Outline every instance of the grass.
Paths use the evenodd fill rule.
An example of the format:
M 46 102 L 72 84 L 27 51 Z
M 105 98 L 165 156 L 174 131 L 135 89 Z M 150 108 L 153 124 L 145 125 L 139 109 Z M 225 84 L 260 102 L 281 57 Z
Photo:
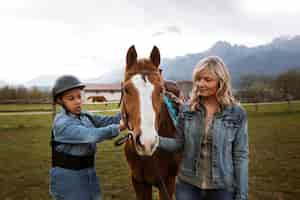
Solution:
M 50 138 L 50 133 L 51 115 L 32 115 L 30 116 L 0 116 L 0 158 L 1 162 L 0 175 L 0 199 L 14 199 L 18 200 L 23 199 L 50 199 L 48 192 L 50 160 L 50 148 L 49 144 Z M 98 150 L 96 162 L 96 166 L 97 172 L 101 179 L 101 185 L 104 192 L 104 199 L 121 199 L 121 197 L 125 199 L 134 199 L 134 193 L 129 181 L 129 176 L 127 164 L 123 155 L 122 147 L 115 148 L 112 141 L 107 141 L 98 145 Z
M 250 178 L 249 182 L 250 190 L 250 199 L 279 199 L 275 197 L 282 195 L 284 200 L 288 199 L 293 200 L 300 198 L 300 145 L 300 137 L 299 133 L 300 125 L 300 111 L 290 113 L 278 112 L 271 115 L 269 111 L 267 115 L 263 113 L 249 114 L 250 165 L 249 166 Z
M 281 197 L 285 200 L 293 200 L 300 199 L 300 135 L 298 130 L 300 130 L 300 104 L 296 103 L 289 111 L 285 104 L 267 105 L 260 105 L 257 113 L 252 106 L 245 106 L 248 114 L 249 124 L 249 137 L 250 151 L 249 176 L 250 200 L 273 200 Z M 30 200 L 50 199 L 48 192 L 49 177 L 48 172 L 50 165 L 50 150 L 49 141 L 50 137 L 51 115 L 37 115 L 21 116 L 0 116 L 0 159 L 1 163 L 0 174 L 0 199 L 13 200 L 27 199 Z M 101 185 L 105 200 L 114 199 L 135 199 L 133 189 L 130 182 L 128 166 L 126 162 L 122 147 L 114 147 L 112 141 L 107 141 L 98 145 L 98 149 L 96 165 L 97 173 L 100 177 L 101 181 Z
M 0 112 L 29 112 L 36 111 L 52 111 L 52 105 L 50 104 L 0 104 Z M 84 104 L 83 107 L 84 110 L 107 110 L 114 109 L 118 108 L 118 103 L 109 103 L 105 104 Z
M 252 114 L 263 113 L 265 114 L 270 113 L 271 115 L 275 113 L 289 112 L 293 112 L 300 111 L 300 101 L 294 101 L 289 104 L 287 102 L 279 103 L 281 104 L 276 103 L 264 104 L 260 104 L 256 105 L 252 104 L 244 104 L 244 107 L 250 115 Z

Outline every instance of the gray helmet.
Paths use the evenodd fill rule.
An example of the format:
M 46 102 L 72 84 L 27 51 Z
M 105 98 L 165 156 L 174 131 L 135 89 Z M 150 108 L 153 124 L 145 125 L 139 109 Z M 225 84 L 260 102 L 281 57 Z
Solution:
M 55 81 L 54 88 L 53 86 L 52 91 L 53 101 L 56 102 L 57 97 L 63 93 L 69 90 L 77 88 L 84 88 L 85 86 L 77 77 L 70 75 L 65 75 L 60 77 Z

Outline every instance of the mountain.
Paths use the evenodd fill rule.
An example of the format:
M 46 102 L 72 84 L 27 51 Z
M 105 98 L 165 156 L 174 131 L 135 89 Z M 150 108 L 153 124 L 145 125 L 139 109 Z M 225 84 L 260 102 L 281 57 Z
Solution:
M 250 48 L 243 45 L 232 45 L 225 41 L 219 41 L 213 45 L 210 49 L 200 53 L 190 54 L 172 59 L 163 59 L 162 63 L 162 67 L 164 71 L 164 76 L 169 79 L 182 80 L 190 80 L 192 76 L 192 70 L 199 60 L 207 56 L 213 55 L 221 57 L 227 65 L 230 71 L 234 84 L 238 84 L 239 79 L 241 75 L 252 74 L 276 75 L 285 71 L 291 68 L 300 68 L 300 36 L 293 37 L 282 37 L 276 38 L 270 43 Z
M 97 78 L 95 78 L 84 80 L 85 83 L 117 83 L 121 82 L 121 81 L 123 77 L 124 69 L 116 69 L 112 71 L 101 76 Z
M 193 68 L 199 60 L 207 56 L 215 55 L 221 57 L 229 68 L 234 86 L 238 86 L 239 80 L 242 75 L 252 74 L 269 75 L 276 75 L 292 68 L 300 68 L 300 35 L 298 36 L 290 37 L 284 36 L 273 39 L 270 43 L 253 47 L 248 47 L 244 45 L 231 44 L 225 41 L 218 41 L 210 48 L 205 51 L 172 58 L 166 58 L 162 59 L 161 66 L 163 70 L 163 74 L 166 79 L 179 80 L 191 80 Z M 114 70 L 99 77 L 91 79 L 83 80 L 86 83 L 111 83 L 120 82 L 123 77 L 124 68 L 120 68 Z M 42 86 L 51 87 L 58 76 L 53 75 L 42 75 L 25 83 L 26 86 Z
M 41 75 L 39 76 L 34 78 L 24 83 L 23 85 L 27 87 L 37 87 L 40 89 L 44 90 L 48 90 L 53 86 L 55 81 L 59 76 L 60 75 Z M 115 83 L 120 82 L 120 81 L 123 76 L 123 70 L 118 69 L 103 75 L 97 78 L 94 78 L 82 80 L 85 83 Z M 1 80 L 0 82 L 0 87 L 1 85 Z
M 59 75 L 41 75 L 39 76 L 34 78 L 24 83 L 25 86 L 28 87 L 37 87 L 41 89 L 46 90 L 50 89 L 53 85 L 58 76 Z

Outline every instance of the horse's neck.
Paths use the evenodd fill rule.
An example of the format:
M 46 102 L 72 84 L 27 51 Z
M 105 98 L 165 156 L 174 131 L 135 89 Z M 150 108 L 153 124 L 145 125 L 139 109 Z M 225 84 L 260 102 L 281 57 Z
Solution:
M 170 115 L 165 104 L 163 104 L 162 107 L 160 114 L 159 121 L 159 126 L 158 131 L 160 136 L 171 137 L 175 135 L 175 132 L 176 130 L 174 126 Z

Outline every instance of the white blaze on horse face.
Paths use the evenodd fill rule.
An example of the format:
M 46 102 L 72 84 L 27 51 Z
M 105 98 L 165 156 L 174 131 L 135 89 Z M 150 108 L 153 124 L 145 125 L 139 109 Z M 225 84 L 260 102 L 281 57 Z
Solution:
M 143 75 L 136 75 L 131 78 L 131 80 L 138 91 L 139 96 L 141 121 L 140 127 L 142 132 L 140 136 L 140 141 L 142 145 L 144 145 L 145 148 L 143 153 L 146 155 L 150 155 L 154 152 L 152 152 L 152 148 L 158 136 L 157 132 L 155 129 L 155 112 L 152 105 L 152 95 L 154 88 L 153 84 L 145 77 L 145 81 L 142 76 Z

